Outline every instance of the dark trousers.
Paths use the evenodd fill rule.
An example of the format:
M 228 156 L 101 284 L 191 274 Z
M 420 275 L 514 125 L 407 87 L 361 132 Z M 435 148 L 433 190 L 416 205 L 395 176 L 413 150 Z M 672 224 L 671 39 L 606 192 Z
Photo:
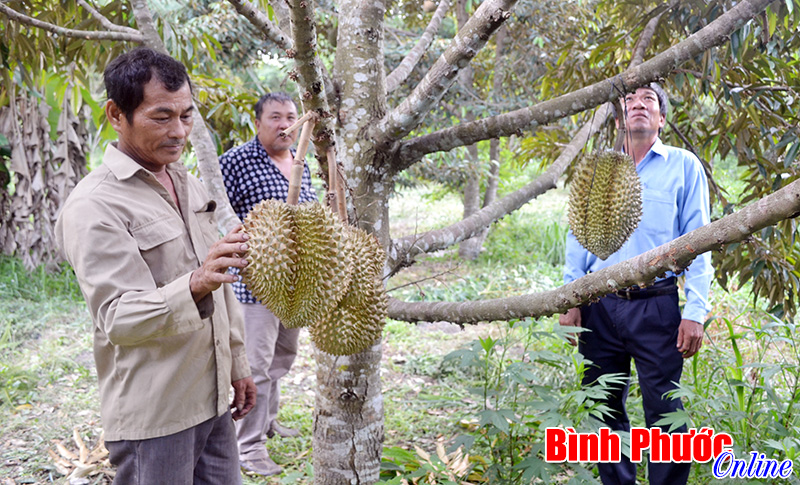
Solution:
M 109 451 L 110 462 L 117 467 L 113 484 L 134 485 L 232 485 L 241 484 L 241 474 L 238 458 L 234 425 L 230 411 L 219 417 L 216 417 L 183 431 L 167 436 L 150 439 L 106 442 L 106 446 Z
M 629 378 L 631 356 L 635 363 L 642 395 L 646 425 L 651 428 L 664 414 L 683 408 L 680 399 L 665 398 L 664 394 L 677 388 L 673 382 L 679 382 L 682 373 L 683 357 L 677 349 L 677 336 L 681 318 L 679 309 L 677 287 L 673 293 L 674 279 L 656 283 L 655 288 L 670 288 L 669 294 L 629 300 L 613 295 L 606 296 L 598 302 L 581 308 L 582 327 L 592 331 L 580 333 L 579 351 L 593 363 L 584 374 L 583 385 L 593 384 L 603 374 L 620 373 Z M 678 485 L 687 483 L 690 468 L 689 463 L 648 463 L 649 484 L 654 485 Z M 630 431 L 630 424 L 625 407 L 629 386 L 627 380 L 625 386 L 614 388 L 605 404 L 612 410 L 612 415 L 604 417 L 603 422 L 613 430 Z M 636 465 L 623 455 L 621 463 L 602 463 L 598 465 L 601 479 L 604 485 L 620 484 L 636 484 Z M 673 432 L 686 432 L 685 426 Z

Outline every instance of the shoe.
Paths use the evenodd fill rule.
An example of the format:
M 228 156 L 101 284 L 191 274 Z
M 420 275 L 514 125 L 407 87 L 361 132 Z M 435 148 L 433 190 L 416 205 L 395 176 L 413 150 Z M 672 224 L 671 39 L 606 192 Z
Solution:
M 265 476 L 279 475 L 282 471 L 282 468 L 274 462 L 268 455 L 266 458 L 262 458 L 249 460 L 240 460 L 240 465 L 242 469 L 249 473 Z
M 296 429 L 286 427 L 281 425 L 276 421 L 272 421 L 271 426 L 267 433 L 268 438 L 273 438 L 276 434 L 282 438 L 291 438 L 299 436 L 300 432 Z

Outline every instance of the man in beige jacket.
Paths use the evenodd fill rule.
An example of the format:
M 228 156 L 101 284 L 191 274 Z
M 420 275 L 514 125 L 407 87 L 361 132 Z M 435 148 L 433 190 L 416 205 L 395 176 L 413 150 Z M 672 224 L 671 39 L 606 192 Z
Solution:
M 74 269 L 93 320 L 94 347 L 106 444 L 117 471 L 114 483 L 133 484 L 171 483 L 241 484 L 233 419 L 241 419 L 254 406 L 256 393 L 245 352 L 242 316 L 229 284 L 237 277 L 225 273 L 229 267 L 242 268 L 248 264 L 240 255 L 247 249 L 247 237 L 239 227 L 220 240 L 214 216 L 215 201 L 209 199 L 201 183 L 178 161 L 192 127 L 193 108 L 190 81 L 184 67 L 171 57 L 141 47 L 116 58 L 106 69 L 104 78 L 109 98 L 104 111 L 118 135 L 118 142 L 107 147 L 102 164 L 79 183 L 65 204 L 56 224 L 57 241 Z

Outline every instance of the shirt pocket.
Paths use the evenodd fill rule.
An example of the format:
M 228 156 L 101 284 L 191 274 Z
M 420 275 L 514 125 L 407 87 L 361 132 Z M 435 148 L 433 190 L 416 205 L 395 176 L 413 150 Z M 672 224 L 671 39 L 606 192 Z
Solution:
M 672 239 L 676 210 L 673 194 L 671 192 L 644 187 L 642 191 L 642 216 L 639 226 L 645 233 L 648 238 L 652 238 L 652 242 L 658 245 L 668 242 Z
M 220 232 L 217 226 L 217 222 L 215 216 L 215 210 L 218 204 L 213 200 L 209 200 L 193 210 L 196 219 L 201 231 L 205 244 L 205 248 L 198 248 L 198 256 L 204 260 L 209 248 L 220 239 Z
M 131 234 L 136 241 L 141 254 L 152 275 L 157 287 L 161 287 L 169 283 L 178 277 L 186 262 L 186 249 L 181 236 L 183 232 L 183 225 L 170 216 L 164 216 L 157 219 L 151 220 L 130 229 Z

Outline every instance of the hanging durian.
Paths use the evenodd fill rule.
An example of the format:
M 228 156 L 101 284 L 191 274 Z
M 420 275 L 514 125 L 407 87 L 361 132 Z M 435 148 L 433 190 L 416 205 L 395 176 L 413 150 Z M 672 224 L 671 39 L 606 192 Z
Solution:
M 265 200 L 254 207 L 244 222 L 244 230 L 250 236 L 248 257 L 250 264 L 242 272 L 243 280 L 255 297 L 264 304 L 290 329 L 312 324 L 333 310 L 346 291 L 352 270 L 345 251 L 346 236 L 341 231 L 341 225 L 332 213 L 317 203 L 290 205 L 274 200 Z
M 348 355 L 361 351 L 380 337 L 387 314 L 387 299 L 381 278 L 385 255 L 376 238 L 362 230 L 341 223 L 331 211 L 316 202 L 297 205 L 306 151 L 315 120 L 304 122 L 296 155 L 291 169 L 287 202 L 266 199 L 254 207 L 244 221 L 244 231 L 250 236 L 248 256 L 250 263 L 242 273 L 243 280 L 254 296 L 264 304 L 289 328 L 308 326 L 312 340 L 322 351 L 337 355 Z M 340 185 L 335 189 L 340 217 L 346 222 L 345 193 Z M 332 147 L 328 151 L 330 180 L 334 185 L 339 176 L 335 170 L 335 153 Z
M 311 339 L 320 350 L 335 355 L 350 355 L 363 350 L 380 338 L 387 314 L 387 300 L 381 277 L 385 254 L 376 238 L 362 230 L 349 226 L 342 226 L 349 242 L 346 247 L 354 264 L 352 278 L 347 292 L 336 308 L 309 328 Z
M 568 220 L 573 234 L 581 245 L 589 251 L 604 260 L 619 249 L 636 229 L 642 214 L 641 187 L 634 163 L 631 157 L 619 151 L 606 150 L 591 152 L 583 158 L 574 171 L 569 198 Z

